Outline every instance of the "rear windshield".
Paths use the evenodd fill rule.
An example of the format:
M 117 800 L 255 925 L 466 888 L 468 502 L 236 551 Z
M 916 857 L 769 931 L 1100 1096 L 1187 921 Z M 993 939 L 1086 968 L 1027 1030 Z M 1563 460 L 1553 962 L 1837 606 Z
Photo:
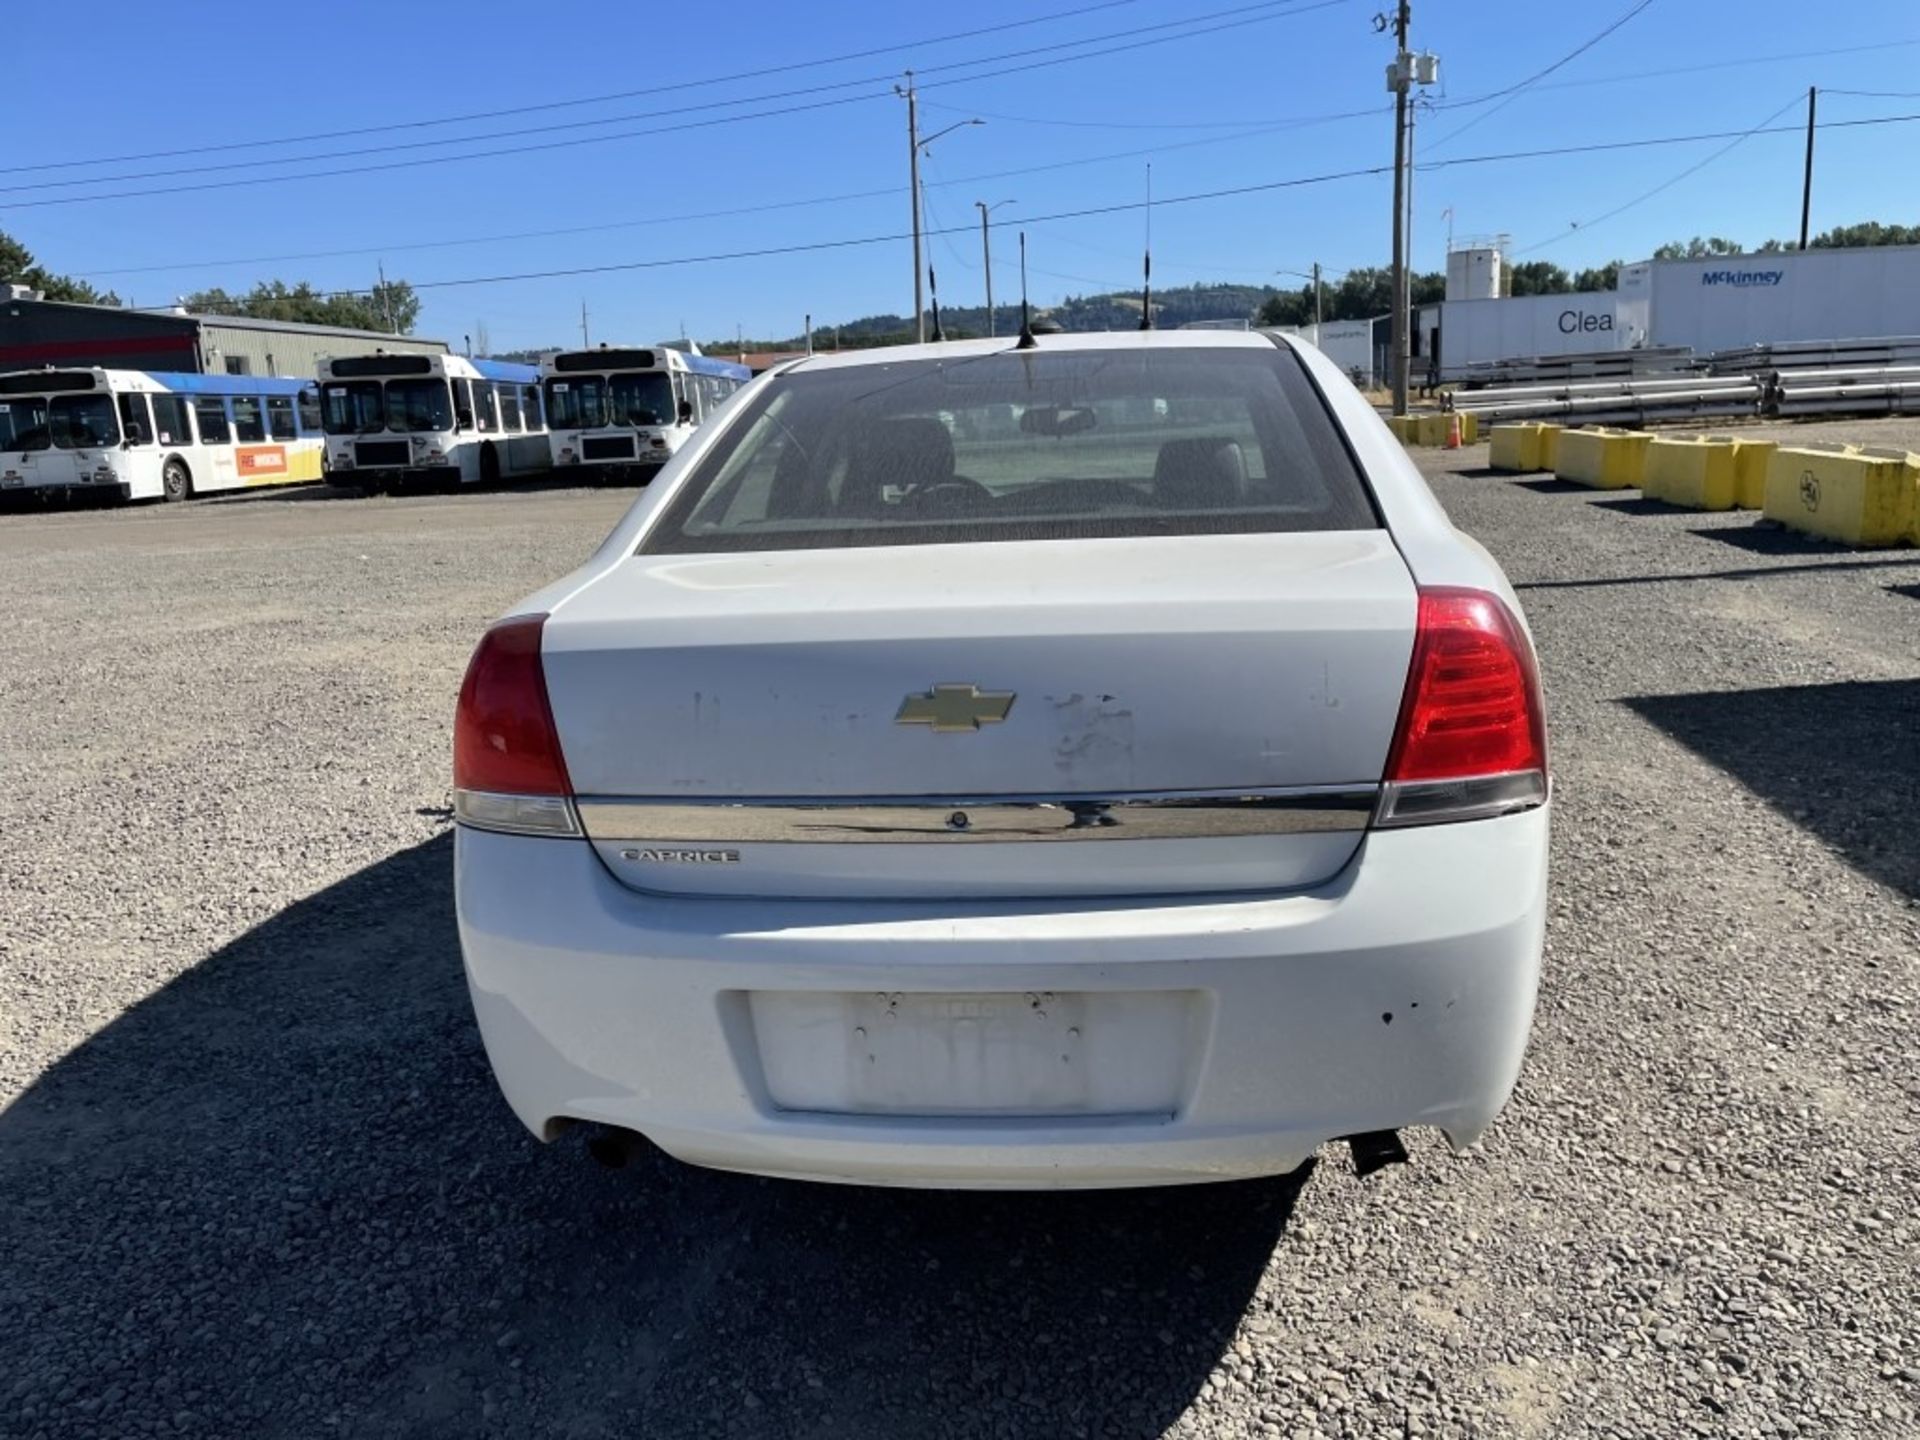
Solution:
M 772 380 L 701 461 L 643 541 L 642 553 L 691 553 L 1064 538 L 1368 529 L 1380 522 L 1320 397 L 1290 350 L 1138 348 L 1093 351 L 1006 351 L 988 355 L 801 371 Z

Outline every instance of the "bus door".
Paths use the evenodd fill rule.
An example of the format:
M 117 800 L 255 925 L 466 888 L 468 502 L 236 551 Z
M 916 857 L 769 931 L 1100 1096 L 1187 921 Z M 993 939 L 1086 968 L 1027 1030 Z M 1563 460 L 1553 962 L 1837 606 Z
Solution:
M 41 458 L 49 453 L 48 399 L 38 396 L 14 396 L 0 399 L 0 489 L 7 490 L 36 488 L 46 482 L 41 473 Z
M 160 450 L 148 396 L 142 393 L 119 393 L 116 398 L 120 422 L 122 448 L 117 467 L 131 499 L 154 496 L 162 492 Z

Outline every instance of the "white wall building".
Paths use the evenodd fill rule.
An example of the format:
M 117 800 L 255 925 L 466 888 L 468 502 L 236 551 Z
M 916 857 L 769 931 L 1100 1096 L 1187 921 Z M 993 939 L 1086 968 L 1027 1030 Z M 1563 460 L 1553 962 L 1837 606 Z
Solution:
M 1378 381 L 1379 340 L 1375 337 L 1385 337 L 1381 319 L 1373 320 L 1324 322 L 1318 325 L 1275 327 L 1277 332 L 1299 337 L 1316 346 L 1361 388 L 1372 388 Z

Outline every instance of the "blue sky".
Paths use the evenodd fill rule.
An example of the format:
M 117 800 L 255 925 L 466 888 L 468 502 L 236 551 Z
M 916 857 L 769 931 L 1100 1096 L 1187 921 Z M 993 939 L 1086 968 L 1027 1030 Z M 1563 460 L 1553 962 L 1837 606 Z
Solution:
M 922 73 L 922 133 L 983 117 L 934 143 L 925 171 L 930 226 L 963 228 L 930 241 L 945 300 L 977 304 L 982 282 L 976 199 L 995 202 L 996 297 L 1015 295 L 1014 225 L 1026 224 L 1034 299 L 1137 284 L 1144 215 L 1137 209 L 1051 220 L 1042 217 L 1139 201 L 1153 162 L 1155 283 L 1273 280 L 1275 271 L 1385 263 L 1391 180 L 1381 173 L 1180 203 L 1177 197 L 1367 169 L 1390 162 L 1389 41 L 1370 26 L 1384 0 L 977 0 L 958 8 L 829 0 L 692 5 L 331 0 L 318 8 L 199 1 L 188 9 L 120 0 L 88 8 L 83 41 L 67 25 L 14 26 L 9 48 L 10 170 L 0 189 L 0 223 L 54 269 L 86 275 L 145 306 L 212 284 L 237 291 L 269 276 L 364 288 L 378 267 L 424 286 L 421 331 L 459 341 L 483 327 L 496 351 L 574 341 L 584 301 L 595 340 L 797 333 L 802 324 L 912 308 L 908 242 L 483 284 L 427 284 L 902 235 L 908 222 L 904 112 L 887 79 L 912 64 Z M 1534 86 L 1476 106 L 1557 62 L 1634 8 L 1638 0 L 1415 0 L 1413 46 L 1440 54 L 1442 75 L 1416 133 L 1422 162 L 1514 152 L 1804 122 L 1806 87 L 1820 86 L 1822 122 L 1920 113 L 1920 7 L 1911 0 L 1658 0 Z M 1438 269 L 1448 235 L 1509 234 L 1519 255 L 1578 268 L 1700 232 L 1755 242 L 1798 229 L 1802 136 L 1760 133 L 1705 164 L 1726 140 L 1423 169 L 1416 178 L 1415 264 Z M 1920 121 L 1821 131 L 1813 222 L 1917 221 Z M 203 147 L 395 126 L 349 137 L 210 151 Z M 451 124 L 419 123 L 491 110 L 518 112 Z M 166 151 L 174 156 L 28 169 Z

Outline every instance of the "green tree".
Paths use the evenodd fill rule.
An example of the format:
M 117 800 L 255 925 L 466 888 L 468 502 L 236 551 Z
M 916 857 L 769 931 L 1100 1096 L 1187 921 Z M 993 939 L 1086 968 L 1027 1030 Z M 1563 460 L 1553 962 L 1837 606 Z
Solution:
M 1655 260 L 1694 259 L 1744 254 L 1743 246 L 1738 242 L 1720 236 L 1705 237 L 1695 236 L 1683 244 L 1679 242 L 1670 242 L 1659 247 L 1652 253 Z
M 24 285 L 43 293 L 48 300 L 116 306 L 122 302 L 112 291 L 101 291 L 83 280 L 50 272 L 38 263 L 28 248 L 12 236 L 0 231 L 0 283 Z
M 1532 295 L 1569 293 L 1574 287 L 1572 279 L 1564 268 L 1546 261 L 1528 261 L 1510 266 L 1510 294 L 1515 297 Z
M 1573 289 L 1578 292 L 1612 291 L 1617 288 L 1622 262 L 1616 258 L 1602 266 L 1580 270 L 1574 277 Z
M 238 297 L 218 287 L 188 295 L 183 302 L 188 310 L 204 313 L 239 315 L 262 319 L 337 326 L 406 334 L 411 334 L 422 303 L 406 281 L 389 281 L 367 293 L 318 291 L 306 280 L 292 285 L 276 280 L 262 282 Z

